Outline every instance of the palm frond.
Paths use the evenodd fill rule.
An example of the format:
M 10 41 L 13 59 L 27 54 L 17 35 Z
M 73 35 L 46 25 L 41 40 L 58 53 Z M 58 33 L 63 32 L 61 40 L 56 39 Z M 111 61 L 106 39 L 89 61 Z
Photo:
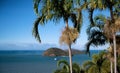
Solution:
M 74 28 L 77 28 L 78 32 L 80 32 L 83 20 L 82 15 L 82 11 L 81 6 L 80 8 L 76 8 L 74 9 L 77 13 L 78 14 L 74 14 L 74 18 L 72 15 L 71 18 L 72 22 L 76 22 L 74 24 Z M 75 19 L 75 17 L 76 17 L 76 18 Z
M 97 30 L 94 29 L 91 33 L 88 38 L 88 41 L 86 45 L 86 53 L 88 53 L 90 55 L 89 49 L 90 51 L 90 46 L 93 45 L 97 46 L 100 45 L 104 45 L 107 41 L 107 39 L 101 31 Z
M 99 73 L 99 70 L 97 66 L 95 65 L 91 66 L 87 71 L 89 73 Z
M 41 17 L 38 17 L 35 22 L 33 27 L 32 34 L 41 44 L 41 40 L 39 35 L 38 26 L 41 19 Z
M 73 68 L 73 73 L 80 73 L 81 69 L 80 71 L 80 67 L 79 64 L 75 63 L 72 64 Z
M 77 37 L 78 39 L 79 34 L 76 28 L 65 27 L 65 29 L 63 31 L 59 41 L 60 41 L 60 44 L 64 44 L 71 45 L 74 41 Z
M 72 23 L 73 21 L 74 27 L 75 29 L 77 25 L 77 21 L 76 17 L 77 19 L 76 14 L 72 13 L 71 12 L 70 16 Z
M 101 15 L 97 15 L 99 16 L 94 17 L 94 22 L 95 26 L 99 27 L 102 31 L 104 26 L 104 25 L 106 21 L 106 20 L 105 16 Z
M 68 62 L 64 60 L 59 60 L 57 63 L 58 68 L 61 64 L 67 65 L 65 66 L 69 66 Z
M 77 23 L 77 29 L 80 33 L 80 31 L 82 24 L 83 20 L 81 11 L 78 12 Z
M 96 65 L 91 61 L 86 61 L 83 63 L 83 67 L 86 71 L 87 70 L 93 65 Z
M 41 0 L 34 0 L 34 10 L 37 15 L 38 15 L 38 10 L 39 4 Z
M 98 45 L 104 45 L 105 44 L 107 39 L 102 32 L 98 30 L 94 30 L 93 32 L 92 30 L 91 36 L 90 34 L 89 39 L 93 39 L 93 44 L 97 46 Z
M 62 63 L 63 65 L 63 69 L 65 69 L 67 73 L 68 71 L 69 73 L 69 66 L 68 62 L 64 60 L 61 60 L 57 62 L 57 65 L 59 68 Z
M 104 56 L 106 53 L 106 51 L 103 51 L 98 54 L 95 54 L 92 56 L 92 60 L 87 61 L 83 64 L 83 68 L 84 67 L 86 72 L 88 73 L 92 73 L 90 72 L 95 73 L 109 73 L 110 72 L 109 67 L 110 67 L 109 64 L 110 63 Z M 105 68 L 106 67 L 108 68 Z

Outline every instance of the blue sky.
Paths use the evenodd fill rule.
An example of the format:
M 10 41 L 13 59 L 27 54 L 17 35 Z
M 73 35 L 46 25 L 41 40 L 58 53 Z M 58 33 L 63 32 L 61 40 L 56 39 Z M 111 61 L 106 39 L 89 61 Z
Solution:
M 36 16 L 33 9 L 33 0 L 0 0 L 0 43 L 16 43 L 14 44 L 21 43 L 31 43 L 29 44 L 33 43 L 37 43 L 38 45 L 38 43 L 32 35 L 32 32 L 33 24 L 36 18 Z M 47 44 L 45 43 L 50 44 L 57 44 L 58 46 L 59 42 L 59 38 L 61 34 L 61 29 L 62 31 L 65 26 L 64 22 L 61 19 L 60 22 L 56 23 L 56 24 L 51 21 L 52 22 L 48 22 L 45 26 L 39 26 L 39 29 L 41 37 L 42 43 Z M 85 13 L 84 16 L 84 22 L 82 28 L 81 33 L 79 37 L 81 37 L 77 40 L 76 44 L 80 46 L 82 46 L 87 42 L 86 27 L 87 27 L 89 23 L 87 22 L 89 21 L 87 15 L 87 13 Z M 107 13 L 109 16 L 108 12 L 102 12 L 106 15 Z M 96 11 L 95 15 L 97 15 L 99 12 Z M 72 25 L 72 24 L 69 20 L 69 24 Z
M 2 2 L 0 2 L 1 6 L 0 7 L 1 12 L 0 10 L 0 34 L 1 32 L 0 37 L 0 42 L 9 43 L 18 43 L 16 42 L 28 43 L 35 42 L 34 37 L 33 39 L 31 35 L 32 27 L 33 23 L 36 17 L 35 16 L 33 10 L 33 5 L 32 0 L 2 0 Z

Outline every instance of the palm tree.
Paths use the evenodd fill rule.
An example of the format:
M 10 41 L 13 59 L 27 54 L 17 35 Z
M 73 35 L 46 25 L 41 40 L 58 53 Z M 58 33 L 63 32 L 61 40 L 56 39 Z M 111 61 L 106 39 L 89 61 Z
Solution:
M 109 37 L 113 40 L 114 54 L 114 69 L 115 73 L 117 73 L 117 57 L 116 52 L 117 54 L 116 49 L 117 51 L 116 44 L 116 31 L 117 33 L 120 29 L 120 21 L 119 23 L 120 19 L 120 18 L 116 18 L 114 21 L 114 23 L 110 21 L 112 20 L 107 20 L 106 24 L 104 28 L 105 30 L 104 31 L 106 35 L 106 36 L 110 36 L 111 35 L 113 37 Z M 109 31 L 108 32 L 108 30 L 109 30 Z
M 66 34 L 67 38 L 69 39 L 71 35 L 73 35 L 72 33 L 70 36 L 71 31 L 71 29 L 70 29 L 69 28 L 68 20 L 70 19 L 73 23 L 76 33 L 77 32 L 80 32 L 80 28 L 82 23 L 82 13 L 81 15 L 82 7 L 83 9 L 85 4 L 81 5 L 77 5 L 80 7 L 73 6 L 77 3 L 75 3 L 76 1 L 72 0 L 34 0 L 34 9 L 38 17 L 36 20 L 34 24 L 33 30 L 33 34 L 36 39 L 40 42 L 41 42 L 38 30 L 38 26 L 40 22 L 41 25 L 44 24 L 50 20 L 52 20 L 56 22 L 57 22 L 61 19 L 63 19 L 66 24 L 65 31 L 70 31 L 70 32 L 68 32 L 68 34 Z M 76 37 L 77 38 L 72 38 L 72 40 L 70 40 L 69 44 L 67 41 L 66 45 L 67 43 L 69 47 L 69 51 L 70 63 L 70 67 L 71 73 L 72 73 L 72 64 L 71 49 L 71 44 L 78 38 Z M 72 30 L 72 32 L 73 34 L 74 30 Z M 81 1 L 79 0 L 78 0 L 79 3 Z M 79 4 L 78 2 L 77 4 Z M 77 31 L 76 30 L 77 28 Z
M 114 59 L 115 61 L 114 62 L 115 64 L 114 65 L 115 65 L 114 71 L 118 69 L 116 69 L 117 66 L 116 66 L 117 64 L 116 64 L 117 62 L 116 61 L 117 59 L 116 59 L 116 51 L 117 49 L 116 49 L 116 42 L 115 41 L 116 41 L 116 35 L 115 35 L 115 32 L 116 32 L 120 30 L 120 24 L 119 21 L 120 21 L 120 18 L 115 19 L 115 22 L 114 25 L 113 24 L 112 25 L 110 21 L 107 21 L 104 27 L 104 31 L 103 31 L 103 34 L 101 34 L 103 36 L 103 35 L 108 38 L 107 39 L 109 39 L 110 41 L 109 41 L 111 43 L 111 45 L 113 45 L 114 46 L 114 57 L 115 59 Z M 92 35 L 92 37 L 89 37 L 93 39 L 89 41 L 87 45 L 88 47 L 89 48 L 90 45 L 91 45 L 92 42 L 94 45 L 100 45 L 93 42 L 96 42 L 99 43 L 102 40 L 101 38 L 99 39 L 100 36 L 99 37 L 95 36 L 101 33 L 97 33 L 97 34 L 96 33 L 95 34 L 93 33 L 91 34 Z M 96 37 L 97 39 L 94 39 L 94 37 Z M 102 44 L 104 43 L 105 40 L 104 40 L 103 43 L 101 43 Z M 113 42 L 111 40 L 113 40 Z M 112 35 L 113 35 L 113 38 Z M 88 49 L 88 50 L 90 50 Z M 95 31 L 94 32 L 95 32 Z M 96 35 L 95 35 L 96 34 Z M 93 37 L 93 38 L 92 37 Z M 94 41 L 95 40 L 95 41 Z M 114 44 L 114 45 L 113 44 Z
M 117 13 L 120 12 L 118 11 L 119 10 L 119 7 L 117 8 L 117 6 L 119 6 L 120 5 L 120 1 L 119 0 L 112 0 L 110 1 L 110 0 L 106 0 L 106 2 L 105 2 L 110 11 L 110 15 L 111 15 L 111 20 L 109 20 L 106 22 L 106 24 L 104 28 L 105 28 L 105 32 L 108 34 L 109 34 L 108 36 L 110 36 L 111 35 L 113 40 L 113 46 L 114 46 L 114 58 L 116 58 L 114 59 L 114 72 L 117 73 L 117 56 L 116 56 L 116 51 L 117 49 L 116 49 L 116 32 L 118 32 L 118 30 L 120 29 L 120 22 L 119 21 L 120 19 L 119 18 L 114 18 L 114 13 L 113 12 L 115 12 L 113 11 L 113 6 L 115 8 L 115 10 L 117 10 L 118 12 L 116 12 Z M 107 27 L 107 26 L 109 26 Z M 106 29 L 106 28 L 108 28 Z M 107 31 L 107 32 L 106 32 Z
M 112 30 L 111 31 L 108 25 L 105 25 L 105 27 L 104 27 L 104 24 L 105 24 L 105 18 L 101 15 L 100 16 L 97 16 L 95 17 L 95 20 L 94 20 L 95 22 L 94 22 L 95 26 L 94 27 L 99 28 L 99 30 L 96 30 L 95 29 L 91 32 L 91 34 L 89 34 L 89 42 L 86 45 L 87 46 L 87 52 L 89 52 L 89 46 L 92 44 L 97 46 L 97 45 L 104 45 L 105 44 L 105 42 L 110 42 L 111 46 L 112 46 L 113 42 L 112 42 L 112 37 L 109 36 L 112 36 L 111 32 L 112 33 Z M 111 29 L 113 29 L 116 28 L 115 24 L 114 27 L 112 26 Z M 97 23 L 96 24 L 97 20 L 99 20 L 99 22 L 100 24 Z M 117 27 L 119 29 L 118 22 L 117 22 Z M 103 28 L 106 29 L 103 31 Z M 111 22 L 107 22 L 107 24 Z M 112 62 L 111 62 L 111 66 L 112 66 Z M 116 53 L 113 53 L 116 54 Z M 107 27 L 105 28 L 105 27 Z M 112 70 L 111 71 L 112 72 Z M 117 20 L 118 21 L 118 20 Z M 101 22 L 102 21 L 102 22 Z M 115 21 L 116 22 L 116 21 Z M 106 33 L 105 33 L 106 32 Z M 112 68 L 111 68 L 112 69 Z
M 108 1 L 108 0 L 106 0 L 104 1 L 104 4 L 106 4 L 106 6 L 110 10 L 111 20 L 109 20 L 109 22 L 108 22 L 109 24 L 113 24 L 114 25 L 115 24 L 115 19 L 113 15 L 113 13 L 114 11 L 113 11 L 113 7 L 115 7 L 115 10 L 119 11 L 119 7 L 117 8 L 117 7 L 115 7 L 116 5 L 119 6 L 119 4 L 118 3 L 120 3 L 120 1 L 118 1 L 118 3 L 116 1 L 110 1 L 110 0 Z M 116 41 L 116 38 L 115 38 L 116 37 L 114 32 L 114 30 L 110 32 L 113 32 L 114 34 L 110 35 L 113 36 L 113 43 L 114 43 L 114 51 L 115 52 L 114 55 L 116 56 L 116 49 L 115 48 L 116 48 L 115 41 Z M 91 27 L 93 27 L 95 24 L 93 23 L 92 17 L 90 18 L 90 21 L 92 22 L 92 26 L 89 27 L 87 32 L 90 31 Z M 92 2 L 93 3 L 93 6 L 95 2 L 94 1 Z M 115 57 L 115 60 L 116 60 L 116 57 Z M 115 64 L 115 67 L 116 67 L 116 64 Z M 116 68 L 115 68 L 115 71 L 116 71 Z M 91 15 L 93 14 L 91 13 Z M 116 30 L 116 27 L 115 27 Z M 88 44 L 89 45 L 89 43 Z M 116 63 L 116 61 L 115 62 Z M 102 0 L 101 0 L 102 1 Z M 92 5 L 92 4 L 91 5 Z M 96 6 L 96 5 L 95 6 Z M 94 6 L 93 7 L 94 7 Z M 117 13 L 118 13 L 118 12 Z M 109 30 L 109 29 L 108 29 Z
M 89 52 L 89 46 L 92 44 L 97 45 L 95 46 L 100 45 L 106 44 L 105 43 L 105 42 L 109 42 L 111 46 L 113 45 L 114 46 L 114 56 L 116 56 L 116 50 L 118 49 L 115 49 L 116 47 L 116 42 L 115 44 L 116 38 L 115 32 L 116 34 L 117 30 L 118 32 L 120 28 L 120 23 L 119 22 L 120 18 L 119 17 L 115 19 L 114 23 L 109 20 L 105 21 L 106 19 L 100 16 L 96 17 L 95 16 L 95 22 L 94 22 L 95 26 L 93 26 L 99 28 L 99 30 L 95 30 L 95 28 L 91 33 L 90 35 L 89 33 L 89 39 L 90 39 L 88 43 L 87 44 L 87 52 Z M 99 25 L 95 23 L 96 22 L 96 18 L 97 20 L 100 19 L 102 20 L 102 22 L 98 22 L 100 23 L 100 27 Z M 116 57 L 113 58 L 115 58 L 114 61 L 115 59 L 114 63 L 116 63 Z M 116 68 L 117 66 L 116 65 L 118 64 L 114 64 L 115 66 Z M 114 68 L 116 69 L 114 71 L 118 69 Z M 115 41 L 112 41 L 113 40 Z
M 66 28 L 64 29 L 60 38 L 60 43 L 63 44 L 61 43 L 66 44 L 67 44 L 69 48 L 68 51 L 69 49 L 69 53 L 70 65 L 70 69 L 71 71 L 70 72 L 72 73 L 72 57 L 71 46 L 74 41 L 75 39 L 76 41 L 76 37 L 77 39 L 79 34 L 77 30 L 78 29 L 68 27 L 64 27 Z
M 109 73 L 110 72 L 109 67 L 109 62 L 110 61 L 106 60 L 107 59 L 103 57 L 105 53 L 106 52 L 102 52 L 98 54 L 94 54 L 92 57 L 92 61 L 86 61 L 83 65 L 83 66 L 85 69 L 86 73 Z
M 90 32 L 91 27 L 95 26 L 94 25 L 93 19 L 92 18 L 94 9 L 97 9 L 95 8 L 99 9 L 108 8 L 110 11 L 111 20 L 108 22 L 114 25 L 115 23 L 114 13 L 115 14 L 117 14 L 118 15 L 120 10 L 119 6 L 120 8 L 120 1 L 118 0 L 90 0 L 89 7 L 90 5 L 89 10 L 90 15 L 89 13 L 90 16 L 90 20 L 91 24 L 88 29 L 87 33 L 91 33 Z M 113 39 L 114 49 L 115 63 L 114 61 L 115 65 L 114 68 L 115 70 L 114 69 L 115 73 L 116 73 L 116 69 L 117 71 L 116 66 L 116 37 L 115 39 L 116 35 L 115 37 L 115 31 L 114 30 L 110 30 L 114 33 L 110 36 L 114 36 L 111 38 Z M 92 40 L 90 40 L 87 45 L 89 46 L 91 43 L 91 42 L 95 42 Z M 114 8 L 114 9 L 113 10 L 113 8 Z M 110 32 L 109 31 L 109 33 L 110 33 Z M 90 34 L 88 34 L 88 35 L 89 35 Z

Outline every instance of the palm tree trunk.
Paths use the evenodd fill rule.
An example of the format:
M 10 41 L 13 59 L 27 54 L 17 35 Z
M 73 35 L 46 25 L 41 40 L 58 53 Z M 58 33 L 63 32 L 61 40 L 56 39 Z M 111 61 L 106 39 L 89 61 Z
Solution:
M 94 26 L 93 15 L 94 9 L 92 8 L 90 9 L 89 10 L 90 15 L 89 13 L 90 22 L 91 24 L 90 25 Z
M 113 13 L 113 11 L 111 10 L 113 10 L 111 6 L 110 9 L 110 14 L 112 22 L 114 22 Z
M 68 20 L 66 20 L 66 27 L 68 27 Z
M 70 73 L 72 73 L 72 56 L 71 45 L 69 45 L 69 57 L 70 69 Z
M 74 72 L 72 70 L 72 53 L 71 48 L 71 44 L 68 44 L 69 55 L 69 59 L 70 69 L 70 73 Z M 66 28 L 70 27 L 68 25 L 68 20 L 66 20 Z M 69 35 L 69 34 L 68 33 L 68 35 Z M 69 37 L 69 39 L 70 39 L 70 38 Z
M 116 58 L 117 60 L 116 53 L 116 40 L 115 33 L 113 34 L 113 38 L 114 50 L 114 73 L 117 73 L 117 63 Z
M 111 69 L 111 73 L 113 73 L 112 66 L 112 64 L 113 66 L 112 61 L 110 61 Z

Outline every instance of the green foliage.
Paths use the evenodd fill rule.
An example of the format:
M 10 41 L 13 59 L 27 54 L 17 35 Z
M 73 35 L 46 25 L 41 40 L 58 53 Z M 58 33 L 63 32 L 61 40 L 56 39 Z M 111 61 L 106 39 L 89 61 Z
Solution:
M 86 50 L 87 48 L 86 53 L 90 53 L 89 50 L 91 48 L 88 48 L 92 45 L 98 46 L 99 45 L 103 45 L 107 43 L 108 41 L 107 42 L 107 37 L 104 35 L 103 30 L 105 22 L 105 17 L 103 15 L 99 15 L 95 17 L 94 18 L 93 23 L 95 24 L 91 26 L 92 25 L 89 26 L 87 30 L 88 32 L 88 41 L 86 45 Z
M 119 16 L 120 12 L 119 13 L 120 7 L 119 9 L 120 5 L 120 1 L 118 0 L 89 0 L 88 3 L 88 7 L 87 8 L 89 13 L 90 25 L 89 25 L 87 30 L 87 34 L 90 35 L 90 31 L 93 27 L 97 27 L 101 30 L 99 31 L 103 31 L 103 28 L 106 22 L 106 19 L 103 15 L 95 16 L 94 20 L 93 18 L 93 14 L 94 10 L 99 9 L 99 10 L 103 10 L 104 12 L 105 9 L 109 9 L 110 10 L 110 14 L 111 20 L 109 21 L 114 21 L 114 16 L 112 15 L 116 15 Z M 109 36 L 111 36 L 110 34 Z
M 34 2 L 34 10 L 37 15 L 38 15 L 38 8 L 40 1 L 41 0 L 33 0 Z
M 57 64 L 59 68 L 60 69 L 58 69 L 53 73 L 70 73 L 70 68 L 68 62 L 64 60 L 60 60 L 60 62 L 59 60 Z M 73 73 L 84 73 L 84 72 L 79 65 L 80 64 L 74 63 L 72 64 L 73 68 Z
M 68 62 L 64 60 L 60 60 L 59 62 L 58 60 L 57 66 L 60 67 L 60 64 L 64 64 L 62 69 L 64 70 L 62 71 L 65 71 L 69 73 L 70 70 Z
M 83 64 L 83 66 L 78 65 L 80 64 L 74 63 L 72 64 L 73 68 L 73 73 L 110 73 L 110 60 L 105 56 L 109 53 L 106 51 L 101 51 L 100 53 L 96 54 L 95 53 L 92 57 L 92 60 L 85 61 Z M 69 66 L 69 65 L 67 61 L 63 60 L 59 60 L 61 61 L 58 61 L 57 65 L 58 67 L 57 71 L 56 69 L 54 73 L 69 73 L 69 69 L 70 71 Z M 118 55 L 117 62 L 118 73 L 119 72 L 120 72 L 119 68 L 120 70 L 120 55 Z
M 73 63 L 72 67 L 73 65 L 73 73 L 81 73 L 81 66 L 80 68 L 79 64 L 75 63 Z
M 105 58 L 103 57 L 105 53 L 106 52 L 101 52 L 101 53 L 93 55 L 92 57 L 92 61 L 86 61 L 83 65 L 83 66 L 85 69 L 86 73 L 109 73 L 110 72 L 110 68 L 109 65 L 110 67 L 110 62 Z
M 34 0 L 34 10 L 38 17 L 35 22 L 34 24 L 33 33 L 33 37 L 34 35 L 37 40 L 38 38 L 39 43 L 40 41 L 40 37 L 38 33 L 38 32 L 39 31 L 34 28 L 38 28 L 38 24 L 41 23 L 39 24 L 44 24 L 51 20 L 54 20 L 52 21 L 57 22 L 61 19 L 63 19 L 65 22 L 69 20 L 70 19 L 73 23 L 75 29 L 76 27 L 79 32 L 80 30 L 80 29 L 82 22 L 81 24 L 82 19 L 81 10 L 82 10 L 80 6 L 80 10 L 78 12 L 78 8 L 74 6 L 76 3 L 76 1 L 72 0 Z M 40 20 L 39 18 L 40 16 Z M 37 20 L 37 24 L 36 22 Z M 36 36 L 37 34 L 37 37 Z
M 32 33 L 36 39 L 40 42 L 41 42 L 38 30 L 39 20 L 40 22 L 41 18 L 42 17 L 37 18 L 34 24 L 33 30 Z

